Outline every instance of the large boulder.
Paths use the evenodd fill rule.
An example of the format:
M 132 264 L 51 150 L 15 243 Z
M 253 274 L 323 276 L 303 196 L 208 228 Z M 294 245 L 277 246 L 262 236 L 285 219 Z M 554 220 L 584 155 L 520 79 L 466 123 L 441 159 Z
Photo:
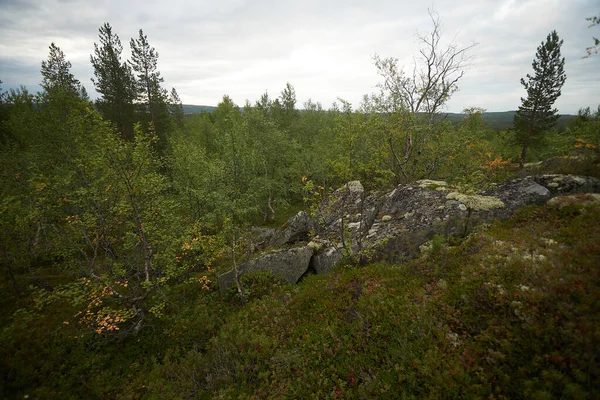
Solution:
M 310 262 L 310 268 L 317 274 L 324 274 L 329 272 L 331 268 L 335 265 L 341 260 L 342 256 L 342 251 L 338 248 L 334 246 L 327 248 L 316 254 L 312 258 Z
M 268 271 L 281 276 L 289 283 L 297 283 L 300 278 L 308 269 L 314 251 L 313 247 L 305 246 L 264 254 L 255 259 L 249 261 L 240 265 L 238 269 L 240 276 L 247 272 L 263 270 Z M 221 294 L 225 295 L 228 289 L 235 285 L 235 272 L 233 269 L 217 277 Z
M 319 208 L 316 219 L 320 226 L 329 228 L 338 221 L 344 218 L 351 218 L 361 213 L 364 207 L 363 205 L 364 189 L 360 181 L 351 181 L 342 186 L 332 193 L 328 198 L 324 199 Z
M 551 191 L 553 197 L 554 196 L 566 194 L 585 193 L 593 193 L 600 192 L 600 180 L 592 177 L 569 175 L 546 174 L 544 175 L 535 176 L 530 178 Z
M 289 219 L 283 229 L 273 233 L 269 243 L 270 246 L 274 247 L 278 247 L 307 239 L 310 231 L 316 228 L 316 225 L 310 217 L 305 211 L 301 211 Z
M 251 244 L 249 249 L 251 253 L 253 253 L 258 250 L 263 250 L 268 247 L 270 243 L 273 238 L 279 231 L 274 228 L 262 228 L 254 226 L 249 229 L 248 237 Z

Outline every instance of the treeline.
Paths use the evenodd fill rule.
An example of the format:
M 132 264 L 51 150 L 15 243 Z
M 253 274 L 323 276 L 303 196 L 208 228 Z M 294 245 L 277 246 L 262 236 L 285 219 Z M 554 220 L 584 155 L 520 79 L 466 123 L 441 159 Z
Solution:
M 39 353 L 55 361 L 72 350 L 72 341 L 82 340 L 89 348 L 124 339 L 175 314 L 176 302 L 172 289 L 186 283 L 208 290 L 213 289 L 217 259 L 228 269 L 238 253 L 245 251 L 244 233 L 249 226 L 277 220 L 292 209 L 318 200 L 333 188 L 351 180 L 359 180 L 370 190 L 428 178 L 444 178 L 466 190 L 503 178 L 521 150 L 511 130 L 497 132 L 482 120 L 482 109 L 472 108 L 458 125 L 437 117 L 462 78 L 466 52 L 471 48 L 439 48 L 438 42 L 422 39 L 424 58 L 414 67 L 429 66 L 429 74 L 405 75 L 395 59 L 375 57 L 375 65 L 382 79 L 379 93 L 366 96 L 358 108 L 341 99 L 328 110 L 311 101 L 299 106 L 293 86 L 288 84 L 275 99 L 266 94 L 241 108 L 226 95 L 213 112 L 184 117 L 177 90 L 166 91 L 158 66 L 158 54 L 142 31 L 131 41 L 132 59 L 121 60 L 122 44 L 110 25 L 104 23 L 90 59 L 94 69 L 93 83 L 100 97 L 92 103 L 59 47 L 51 43 L 48 59 L 41 64 L 42 92 L 33 95 L 25 88 L 3 92 L 0 98 L 0 178 L 2 187 L 0 257 L 3 300 L 2 353 L 5 391 L 12 392 L 33 385 L 40 373 L 52 374 L 53 363 L 40 365 Z M 544 141 L 533 143 L 529 154 L 535 158 L 596 150 L 600 114 L 586 110 L 561 134 L 545 130 Z M 434 19 L 434 37 L 440 37 L 439 20 Z M 445 64 L 430 62 L 447 56 Z M 52 326 L 52 334 L 45 334 L 44 326 Z

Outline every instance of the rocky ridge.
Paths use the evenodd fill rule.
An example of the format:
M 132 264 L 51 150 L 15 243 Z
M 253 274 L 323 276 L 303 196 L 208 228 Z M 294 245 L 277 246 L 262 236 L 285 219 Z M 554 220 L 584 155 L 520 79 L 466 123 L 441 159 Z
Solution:
M 307 273 L 326 273 L 341 260 L 343 254 L 349 255 L 359 262 L 379 261 L 400 262 L 416 257 L 420 247 L 435 235 L 452 236 L 463 236 L 478 224 L 507 218 L 524 205 L 548 203 L 552 205 L 577 202 L 579 200 L 567 200 L 566 195 L 600 193 L 600 180 L 589 177 L 566 175 L 538 175 L 503 182 L 474 194 L 461 193 L 442 181 L 422 180 L 410 185 L 400 185 L 387 193 L 366 193 L 359 181 L 348 182 L 321 203 L 317 213 L 312 219 L 304 210 L 290 218 L 282 229 L 258 231 L 256 235 L 260 240 L 256 245 L 259 254 L 237 268 L 240 274 L 260 270 L 270 271 L 281 276 L 290 283 L 295 283 Z M 234 284 L 235 273 L 231 270 L 219 276 L 219 285 L 222 295 Z M 580 195 L 581 204 L 593 204 L 598 195 Z M 264 253 L 266 247 L 281 249 Z

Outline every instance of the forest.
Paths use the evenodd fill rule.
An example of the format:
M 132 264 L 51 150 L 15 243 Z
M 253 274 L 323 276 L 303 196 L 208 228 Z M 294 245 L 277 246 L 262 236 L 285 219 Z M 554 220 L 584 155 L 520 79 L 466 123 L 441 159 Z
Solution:
M 431 34 L 420 37 L 421 53 L 405 71 L 396 58 L 373 57 L 374 70 L 380 77 L 379 93 L 367 94 L 358 106 L 341 99 L 328 108 L 312 101 L 297 105 L 295 89 L 289 82 L 276 97 L 265 93 L 240 106 L 226 95 L 216 107 L 187 114 L 175 88 L 167 89 L 158 67 L 158 53 L 142 30 L 130 40 L 131 58 L 124 61 L 122 41 L 107 22 L 101 27 L 90 57 L 98 99 L 91 100 L 62 50 L 53 42 L 41 66 L 41 91 L 0 90 L 0 176 L 2 188 L 0 244 L 0 398 L 94 398 L 129 399 L 246 398 L 597 398 L 600 394 L 599 342 L 600 208 L 528 206 L 506 221 L 491 222 L 486 230 L 455 237 L 433 236 L 430 253 L 405 263 L 359 262 L 349 253 L 329 275 L 308 276 L 295 286 L 267 273 L 245 274 L 224 297 L 218 292 L 217 277 L 252 256 L 252 228 L 279 227 L 300 210 L 314 211 L 334 190 L 350 181 L 360 181 L 367 191 L 380 192 L 424 179 L 441 180 L 467 194 L 528 173 L 568 174 L 600 178 L 600 111 L 585 107 L 559 126 L 557 110 L 552 108 L 569 71 L 560 54 L 561 39 L 552 31 L 534 54 L 533 71 L 523 71 L 525 96 L 511 123 L 498 128 L 483 120 L 484 108 L 469 108 L 458 118 L 449 118 L 444 108 L 460 84 L 474 46 L 440 48 L 440 21 L 433 14 Z M 560 244 L 534 272 L 525 260 L 506 256 L 499 242 L 527 254 L 542 234 Z

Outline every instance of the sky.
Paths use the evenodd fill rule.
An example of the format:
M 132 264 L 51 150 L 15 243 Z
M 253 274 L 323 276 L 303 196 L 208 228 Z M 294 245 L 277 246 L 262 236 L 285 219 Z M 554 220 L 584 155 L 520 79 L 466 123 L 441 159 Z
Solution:
M 108 21 L 123 42 L 123 58 L 129 58 L 129 40 L 137 37 L 141 28 L 160 55 L 158 68 L 165 80 L 165 89 L 176 88 L 184 104 L 217 105 L 226 94 L 239 106 L 249 100 L 252 104 L 266 91 L 271 98 L 278 97 L 288 81 L 295 87 L 298 107 L 310 99 L 327 108 L 340 97 L 358 107 L 364 95 L 378 92 L 377 83 L 381 81 L 373 62 L 373 55 L 397 58 L 406 71 L 412 71 L 414 59 L 419 53 L 418 37 L 431 31 L 432 25 L 428 10 L 434 10 L 442 19 L 442 45 L 454 42 L 459 48 L 478 43 L 468 54 L 473 57 L 459 84 L 459 89 L 447 103 L 446 112 L 459 112 L 468 107 L 481 107 L 489 111 L 516 110 L 526 93 L 520 83 L 521 78 L 533 73 L 531 65 L 537 48 L 553 29 L 564 42 L 561 50 L 568 78 L 555 105 L 561 114 L 575 114 L 582 106 L 596 108 L 600 103 L 600 54 L 584 59 L 585 49 L 593 44 L 593 37 L 600 37 L 600 26 L 590 28 L 586 17 L 600 14 L 600 0 L 437 0 L 430 3 L 400 0 L 210 0 L 183 1 L 123 0 L 0 0 L 0 76 L 3 91 L 24 85 L 31 91 L 40 90 L 40 64 L 48 55 L 48 47 L 52 41 L 63 50 L 72 65 L 72 72 L 82 83 L 93 98 L 98 96 L 91 81 L 93 74 L 90 58 L 101 25 Z

